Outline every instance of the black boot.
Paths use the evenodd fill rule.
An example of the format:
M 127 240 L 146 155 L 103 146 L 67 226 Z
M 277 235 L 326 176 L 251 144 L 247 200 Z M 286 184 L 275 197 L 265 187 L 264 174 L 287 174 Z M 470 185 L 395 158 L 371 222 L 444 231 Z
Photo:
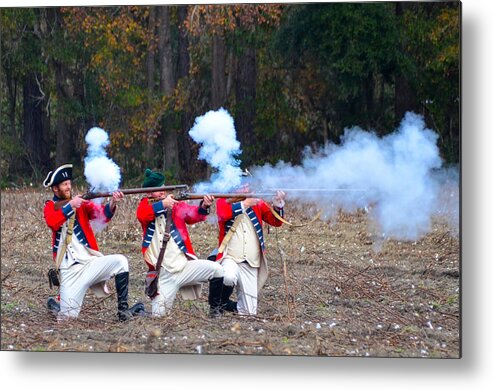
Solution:
M 234 286 L 229 286 L 223 285 L 221 297 L 221 310 L 230 312 L 237 313 L 237 302 L 230 300 L 230 297 L 233 292 L 234 288 Z
M 132 316 L 144 316 L 146 315 L 144 303 L 139 302 L 130 307 L 129 310 L 132 314 Z
M 117 295 L 118 305 L 118 316 L 120 321 L 125 321 L 135 316 L 145 315 L 145 311 L 143 303 L 138 303 L 133 306 L 129 309 L 128 300 L 128 295 L 129 273 L 125 272 L 119 274 L 115 276 L 115 283 Z
M 47 308 L 50 313 L 56 316 L 60 310 L 60 305 L 57 300 L 53 297 L 49 297 L 47 301 Z
M 217 318 L 222 315 L 221 308 L 221 300 L 223 285 L 223 277 L 218 278 L 214 278 L 210 280 L 209 285 L 209 295 L 208 300 L 210 307 L 209 316 L 212 318 Z

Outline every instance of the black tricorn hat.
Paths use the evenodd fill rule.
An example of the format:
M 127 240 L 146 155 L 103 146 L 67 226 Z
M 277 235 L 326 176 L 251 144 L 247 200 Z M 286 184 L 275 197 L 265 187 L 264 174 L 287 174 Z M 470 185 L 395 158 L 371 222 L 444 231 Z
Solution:
M 72 164 L 64 164 L 59 167 L 55 170 L 49 172 L 46 178 L 43 183 L 44 187 L 51 187 L 59 184 L 64 181 L 72 179 Z

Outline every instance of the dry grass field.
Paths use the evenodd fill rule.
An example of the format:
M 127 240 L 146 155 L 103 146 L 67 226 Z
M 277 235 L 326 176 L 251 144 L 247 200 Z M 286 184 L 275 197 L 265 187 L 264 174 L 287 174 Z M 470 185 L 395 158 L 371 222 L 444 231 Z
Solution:
M 126 323 L 117 322 L 115 295 L 100 300 L 88 294 L 78 320 L 60 323 L 47 313 L 45 305 L 47 297 L 58 293 L 49 287 L 46 272 L 53 263 L 50 246 L 51 234 L 43 219 L 43 203 L 52 196 L 48 190 L 6 190 L 1 193 L 1 350 L 221 354 L 389 357 L 454 358 L 460 357 L 460 238 L 451 233 L 445 224 L 435 220 L 432 231 L 417 242 L 401 242 L 393 240 L 380 240 L 372 233 L 365 213 L 342 214 L 328 223 L 319 220 L 305 227 L 295 228 L 287 226 L 265 229 L 270 271 L 270 276 L 260 296 L 258 316 L 250 319 L 228 314 L 220 319 L 208 319 L 207 286 L 198 301 L 185 301 L 178 297 L 172 314 L 163 318 L 140 317 Z M 140 250 L 141 230 L 135 215 L 138 196 L 127 196 L 110 224 L 97 236 L 101 252 L 125 254 L 131 263 L 130 304 L 140 300 L 150 309 L 150 305 L 144 294 L 145 267 Z M 217 230 L 213 212 L 209 222 L 190 226 L 190 233 L 197 253 L 204 258 L 217 243 Z M 295 222 L 307 222 L 310 218 L 287 204 L 286 215 Z

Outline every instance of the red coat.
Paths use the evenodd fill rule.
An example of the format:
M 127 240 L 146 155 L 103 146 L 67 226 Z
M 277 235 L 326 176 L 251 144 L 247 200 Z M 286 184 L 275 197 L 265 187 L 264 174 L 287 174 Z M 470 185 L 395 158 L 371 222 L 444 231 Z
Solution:
M 108 202 L 105 207 L 90 201 L 82 204 L 75 212 L 76 217 L 73 234 L 77 236 L 80 242 L 84 245 L 94 250 L 98 250 L 98 247 L 93 230 L 90 224 L 90 220 L 99 220 L 106 224 L 113 216 Z M 74 211 L 68 203 L 60 209 L 55 210 L 55 201 L 61 200 L 55 196 L 52 200 L 45 201 L 44 212 L 44 217 L 47 224 L 52 231 L 52 240 L 53 256 L 55 260 L 60 244 L 61 227 L 74 213 Z
M 171 231 L 175 230 L 175 234 L 171 234 L 180 249 L 184 252 L 196 256 L 193 248 L 186 224 L 193 224 L 198 222 L 205 221 L 209 211 L 199 206 L 190 205 L 185 202 L 178 202 L 173 207 L 171 216 L 172 222 Z M 150 203 L 149 198 L 145 197 L 139 203 L 136 214 L 138 219 L 141 224 L 143 231 L 142 252 L 144 255 L 148 248 L 154 233 L 155 219 L 166 212 L 161 202 Z
M 217 200 L 216 205 L 216 211 L 218 219 L 219 229 L 219 247 L 226 233 L 233 224 L 235 217 L 242 213 L 241 202 L 229 203 L 226 199 L 222 198 Z M 259 222 L 260 229 L 257 229 L 257 235 L 262 251 L 265 250 L 264 246 L 262 225 L 264 221 L 273 226 L 278 227 L 282 225 L 282 221 L 281 221 L 275 217 L 270 208 L 262 199 L 256 205 L 246 210 L 247 215 L 254 225 Z M 283 217 L 283 209 L 280 209 L 278 213 Z M 222 259 L 222 253 L 217 256 L 217 260 Z M 250 210 L 253 210 L 253 214 Z

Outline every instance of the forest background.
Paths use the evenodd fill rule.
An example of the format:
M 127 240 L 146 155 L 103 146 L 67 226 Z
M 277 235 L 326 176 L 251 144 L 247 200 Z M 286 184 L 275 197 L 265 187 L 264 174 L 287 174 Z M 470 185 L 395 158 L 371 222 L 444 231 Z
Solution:
M 1 91 L 0 184 L 2 188 L 41 184 L 47 171 L 62 163 L 72 162 L 81 177 L 86 146 L 83 138 L 93 125 L 109 132 L 111 142 L 108 152 L 121 168 L 125 184 L 138 184 L 146 166 L 165 171 L 169 183 L 185 181 L 189 184 L 210 175 L 210 167 L 197 160 L 199 146 L 187 135 L 196 117 L 224 106 L 232 115 L 242 150 L 242 167 L 283 161 L 299 162 L 304 147 L 320 148 L 327 142 L 338 143 L 346 127 L 358 126 L 382 136 L 394 130 L 407 110 L 424 115 L 427 126 L 437 132 L 441 156 L 446 163 L 459 164 L 460 144 L 460 2 L 413 2 L 143 6 L 22 8 L 1 8 Z

